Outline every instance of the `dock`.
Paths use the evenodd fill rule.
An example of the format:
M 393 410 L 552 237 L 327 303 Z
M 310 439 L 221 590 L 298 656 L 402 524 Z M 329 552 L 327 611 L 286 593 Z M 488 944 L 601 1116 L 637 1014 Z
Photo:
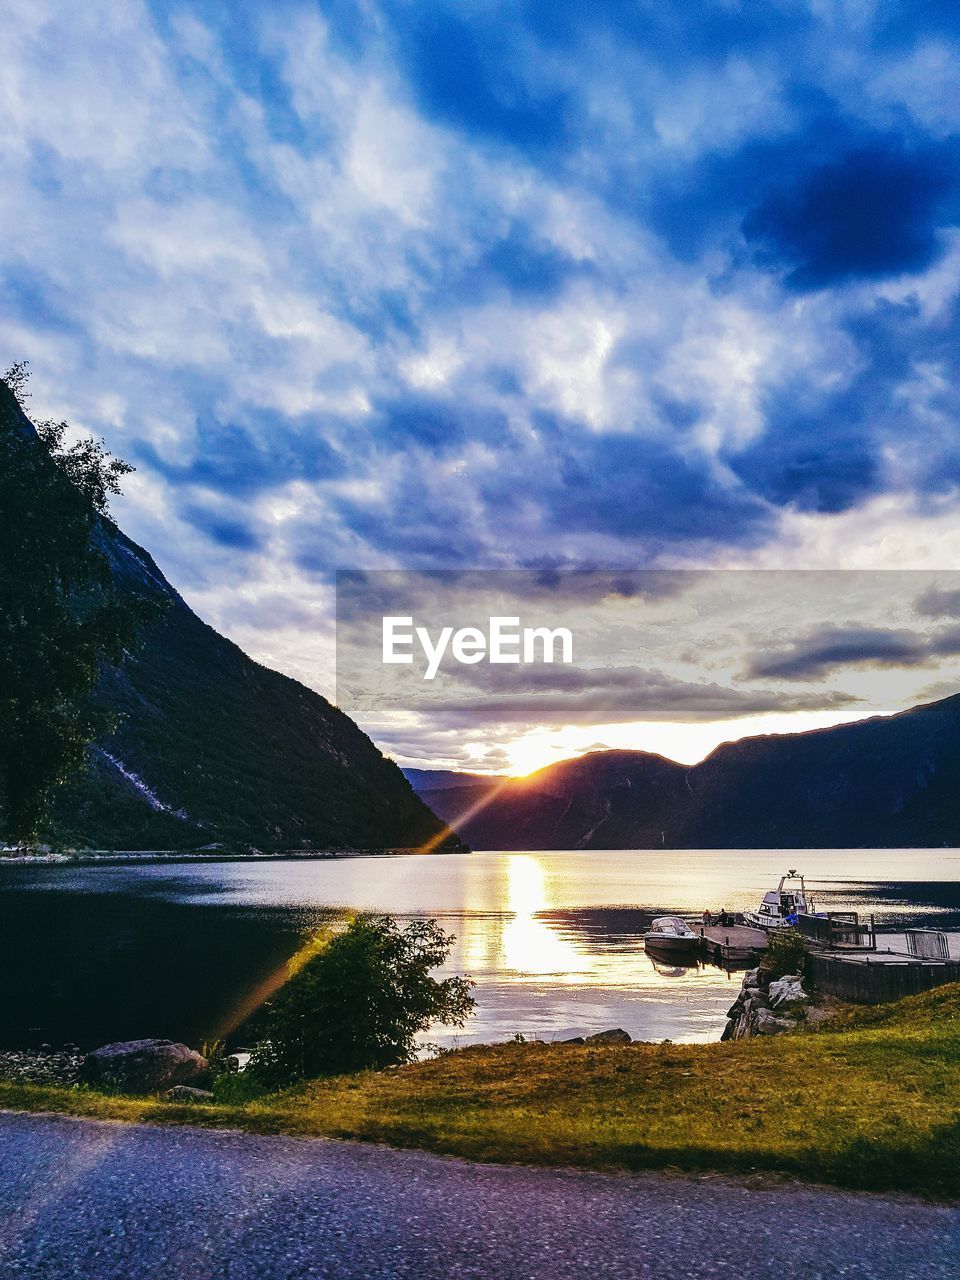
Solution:
M 908 928 L 902 933 L 877 931 L 873 915 L 862 921 L 856 912 L 829 912 L 819 917 L 800 915 L 799 927 L 807 942 L 807 972 L 820 991 L 852 1002 L 873 1004 L 889 1002 L 951 982 L 960 981 L 960 938 L 942 930 Z
M 701 925 L 691 925 L 700 936 L 702 953 L 705 959 L 725 967 L 739 964 L 746 965 L 758 960 L 767 946 L 768 934 L 762 929 L 740 924 L 722 925 Z
M 900 932 L 878 930 L 873 915 L 862 917 L 855 912 L 829 912 L 819 916 L 800 914 L 797 926 L 806 943 L 808 976 L 820 991 L 851 1002 L 873 1004 L 895 1000 L 951 982 L 960 982 L 960 934 L 930 929 L 908 928 Z M 724 968 L 747 967 L 758 964 L 767 948 L 770 935 L 763 929 L 739 923 L 704 925 L 692 919 L 689 926 L 698 934 L 701 960 Z

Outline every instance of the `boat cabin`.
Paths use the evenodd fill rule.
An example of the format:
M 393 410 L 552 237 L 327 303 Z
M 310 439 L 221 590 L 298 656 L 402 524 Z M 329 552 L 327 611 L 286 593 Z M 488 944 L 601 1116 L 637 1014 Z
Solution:
M 768 928 L 775 928 L 796 923 L 799 914 L 813 914 L 814 910 L 813 902 L 807 897 L 803 877 L 794 870 L 790 870 L 780 881 L 777 889 L 766 892 L 757 911 L 745 913 L 745 917 L 749 923 Z M 799 888 L 787 888 L 788 881 L 799 881 Z

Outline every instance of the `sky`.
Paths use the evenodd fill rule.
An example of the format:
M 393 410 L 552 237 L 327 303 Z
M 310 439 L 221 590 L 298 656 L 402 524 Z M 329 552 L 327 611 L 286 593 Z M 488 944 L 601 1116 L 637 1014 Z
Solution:
M 670 570 L 564 571 L 524 570 L 354 571 L 337 575 L 337 701 L 406 766 L 522 775 L 585 751 L 622 748 L 652 751 L 683 763 L 696 764 L 722 743 L 749 735 L 804 731 L 898 711 L 960 693 L 960 571 L 850 570 Z M 527 652 L 521 638 L 529 627 L 569 633 L 568 647 L 552 639 L 547 662 L 542 639 Z M 384 618 L 396 619 L 390 646 L 398 660 L 384 664 Z M 441 648 L 442 630 L 475 629 L 459 650 L 451 634 Z M 491 619 L 501 619 L 498 661 L 492 661 Z
M 960 550 L 957 336 L 960 287 L 960 9 L 944 0 L 615 3 L 371 0 L 253 5 L 8 0 L 1 30 L 0 355 L 32 364 L 32 412 L 68 420 L 138 467 L 114 513 L 200 614 L 258 658 L 329 694 L 334 693 L 334 574 L 337 569 L 951 568 Z

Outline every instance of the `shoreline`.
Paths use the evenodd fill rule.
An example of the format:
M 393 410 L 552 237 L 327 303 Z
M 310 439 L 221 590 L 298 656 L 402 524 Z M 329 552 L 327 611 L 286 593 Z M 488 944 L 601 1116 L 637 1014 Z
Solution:
M 425 856 L 417 847 L 400 847 L 396 848 L 362 850 L 340 849 L 242 853 L 221 851 L 195 852 L 170 850 L 132 851 L 113 851 L 101 850 L 39 853 L 35 854 L 0 854 L 0 867 L 101 865 L 124 864 L 204 863 L 279 861 L 319 861 L 343 859 Z M 472 850 L 462 848 L 435 850 L 447 854 L 468 855 Z
M 888 1005 L 841 1011 L 827 1022 L 777 1035 L 695 1045 L 669 1043 L 548 1044 L 534 1041 L 473 1047 L 384 1071 L 322 1078 L 242 1101 L 217 1099 L 183 1102 L 148 1096 L 101 1093 L 91 1088 L 0 1081 L 0 1108 L 123 1121 L 195 1125 L 304 1138 L 346 1138 L 490 1162 L 632 1171 L 662 1167 L 701 1175 L 728 1173 L 776 1174 L 876 1191 L 908 1191 L 933 1199 L 960 1199 L 960 1126 L 950 1122 L 960 1100 L 960 982 Z M 784 1125 L 785 1096 L 797 1115 L 816 1115 L 815 1125 Z

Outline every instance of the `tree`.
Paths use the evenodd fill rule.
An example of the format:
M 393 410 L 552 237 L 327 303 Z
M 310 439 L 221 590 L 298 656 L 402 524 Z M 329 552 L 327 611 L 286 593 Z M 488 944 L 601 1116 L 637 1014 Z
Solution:
M 101 442 L 85 439 L 66 446 L 67 423 L 46 421 L 32 423 L 24 414 L 26 364 L 14 365 L 0 382 L 0 820 L 5 838 L 20 842 L 31 840 L 40 829 L 51 793 L 82 763 L 88 743 L 112 726 L 90 696 L 103 663 L 118 663 L 144 622 L 157 612 L 157 601 L 118 591 L 111 572 L 110 545 L 117 532 L 108 515 L 109 497 L 120 492 L 120 479 L 133 468 L 109 455 Z
M 249 1068 L 256 1080 L 275 1088 L 298 1080 L 381 1068 L 411 1060 L 415 1050 L 415 1036 L 434 1022 L 461 1027 L 475 1006 L 468 981 L 456 976 L 437 981 L 429 972 L 444 962 L 455 939 L 431 920 L 412 921 L 404 929 L 389 915 L 369 914 L 356 916 L 345 930 L 331 937 L 319 937 L 296 973 L 268 1007 L 265 1041 L 257 1049 Z

